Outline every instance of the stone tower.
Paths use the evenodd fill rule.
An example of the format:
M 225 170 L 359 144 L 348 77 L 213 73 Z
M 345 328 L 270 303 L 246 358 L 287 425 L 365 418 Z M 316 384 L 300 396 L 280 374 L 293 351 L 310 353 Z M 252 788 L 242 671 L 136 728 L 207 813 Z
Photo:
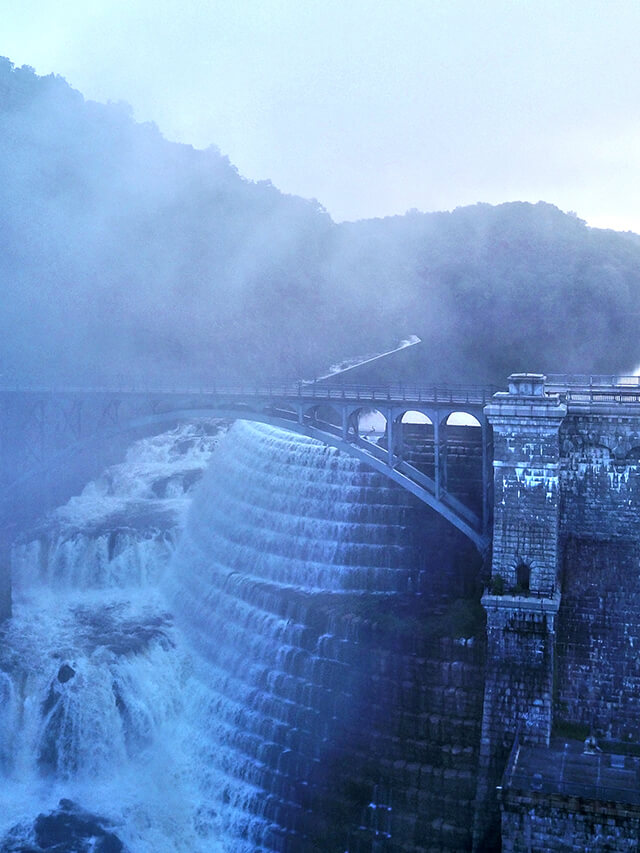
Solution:
M 555 628 L 560 599 L 558 583 L 560 509 L 559 502 L 559 430 L 567 409 L 558 396 L 544 394 L 545 377 L 537 374 L 513 374 L 509 379 L 509 391 L 497 393 L 485 410 L 494 434 L 494 512 L 491 584 L 482 601 L 487 617 L 487 663 L 474 840 L 476 849 L 483 850 L 483 837 L 499 817 L 494 794 L 517 730 L 521 742 L 548 745 L 551 731 Z

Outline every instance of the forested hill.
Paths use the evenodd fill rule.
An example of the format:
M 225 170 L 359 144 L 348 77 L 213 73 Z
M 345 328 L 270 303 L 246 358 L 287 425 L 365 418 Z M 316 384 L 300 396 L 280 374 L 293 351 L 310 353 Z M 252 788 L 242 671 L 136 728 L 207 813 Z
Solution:
M 154 125 L 134 123 L 126 106 L 89 103 L 60 77 L 44 77 L 0 59 L 0 379 L 95 382 L 119 378 L 198 382 L 213 378 L 311 377 L 344 357 L 378 351 L 413 333 L 424 343 L 408 351 L 401 368 L 404 380 L 501 381 L 512 370 L 606 372 L 629 370 L 640 361 L 640 239 L 634 235 L 589 229 L 581 220 L 548 204 L 477 205 L 447 213 L 419 214 L 336 225 L 318 203 L 282 194 L 268 182 L 249 183 L 214 148 L 203 151 L 166 141 Z

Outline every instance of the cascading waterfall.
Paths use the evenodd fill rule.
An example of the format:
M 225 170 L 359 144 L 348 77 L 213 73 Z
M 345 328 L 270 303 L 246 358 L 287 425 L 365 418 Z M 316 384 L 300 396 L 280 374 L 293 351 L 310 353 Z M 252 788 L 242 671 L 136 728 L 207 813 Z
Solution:
M 420 533 L 425 511 L 405 492 L 346 455 L 308 439 L 265 426 L 238 421 L 220 443 L 201 483 L 192 491 L 217 442 L 210 429 L 191 426 L 135 444 L 123 465 L 114 467 L 17 545 L 14 554 L 15 612 L 0 641 L 0 846 L 0 852 L 48 849 L 45 842 L 63 831 L 76 840 L 74 850 L 185 851 L 321 853 L 369 851 L 380 833 L 390 840 L 397 797 L 390 769 L 398 757 L 399 691 L 416 674 L 403 671 L 415 657 L 415 637 L 396 633 L 407 612 L 397 605 L 438 602 L 443 555 L 426 551 Z M 399 648 L 387 647 L 392 634 Z
M 26 850 L 159 851 L 215 851 L 218 834 L 192 780 L 199 760 L 194 748 L 197 738 L 188 711 L 187 686 L 195 671 L 192 659 L 175 629 L 157 583 L 170 557 L 188 505 L 190 489 L 203 472 L 217 442 L 218 427 L 187 426 L 133 445 L 124 464 L 113 467 L 16 544 L 13 555 L 14 615 L 4 627 L 0 641 L 0 851 Z

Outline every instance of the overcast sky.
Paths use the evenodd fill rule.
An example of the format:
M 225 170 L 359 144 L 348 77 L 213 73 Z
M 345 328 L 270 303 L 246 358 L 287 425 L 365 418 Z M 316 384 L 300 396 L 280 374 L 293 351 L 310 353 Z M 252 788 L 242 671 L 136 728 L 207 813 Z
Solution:
M 57 72 L 89 99 L 129 102 L 138 120 L 154 120 L 167 138 L 203 147 L 214 144 L 251 180 L 269 179 L 283 191 L 319 199 L 336 221 L 401 213 L 408 209 L 441 210 L 482 201 L 494 203 L 511 200 L 549 201 L 597 226 L 640 231 L 640 0 L 244 0 L 25 0 L 4 2 L 0 30 L 0 53 L 43 74 Z

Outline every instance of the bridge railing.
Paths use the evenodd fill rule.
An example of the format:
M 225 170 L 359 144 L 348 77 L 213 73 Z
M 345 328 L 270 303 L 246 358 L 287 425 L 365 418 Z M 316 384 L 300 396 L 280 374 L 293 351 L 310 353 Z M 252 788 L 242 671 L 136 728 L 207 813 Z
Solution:
M 603 374 L 599 375 L 579 374 L 548 374 L 545 384 L 546 388 L 552 387 L 565 388 L 575 387 L 588 388 L 592 387 L 599 388 L 606 388 L 636 386 L 640 387 L 640 375 Z
M 586 403 L 598 402 L 629 403 L 635 403 L 640 402 L 640 375 L 587 375 L 573 374 L 567 375 L 549 374 L 545 383 L 545 391 L 549 393 L 559 393 L 567 402 Z
M 498 388 L 491 386 L 478 386 L 434 385 L 429 386 L 409 385 L 398 383 L 386 385 L 345 384 L 339 383 L 331 384 L 325 382 L 319 383 L 299 384 L 298 395 L 305 397 L 309 396 L 332 399 L 346 399 L 384 401 L 455 403 L 463 403 L 479 405 L 488 403 Z
M 385 385 L 348 384 L 324 382 L 303 382 L 248 385 L 212 384 L 195 387 L 163 386 L 138 382 L 127 385 L 123 384 L 113 387 L 105 386 L 88 388 L 75 386 L 55 387 L 0 387 L 0 392 L 27 393 L 42 395 L 116 394 L 131 395 L 141 394 L 158 395 L 228 397 L 238 398 L 250 397 L 289 399 L 347 400 L 377 402 L 427 403 L 482 406 L 489 402 L 494 393 L 500 389 L 496 386 L 408 385 L 398 383 Z

